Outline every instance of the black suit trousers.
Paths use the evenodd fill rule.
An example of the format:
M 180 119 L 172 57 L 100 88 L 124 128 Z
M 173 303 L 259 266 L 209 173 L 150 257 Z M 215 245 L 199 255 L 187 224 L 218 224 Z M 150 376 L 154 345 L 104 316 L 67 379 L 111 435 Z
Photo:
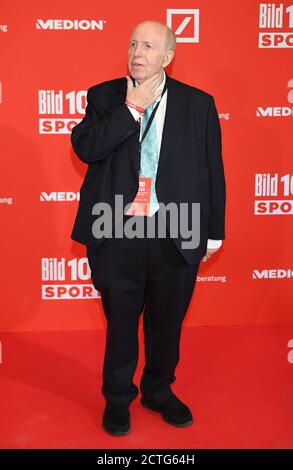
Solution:
M 102 393 L 107 401 L 129 404 L 135 399 L 139 392 L 138 388 L 133 382 L 133 376 L 138 362 L 138 328 L 140 315 L 143 313 L 145 364 L 140 383 L 140 391 L 146 397 L 161 402 L 171 394 L 170 386 L 175 380 L 175 369 L 179 361 L 181 327 L 194 290 L 199 263 L 194 266 L 187 264 L 168 232 L 166 238 L 159 238 L 157 231 L 154 238 L 147 237 L 146 230 L 143 238 L 108 238 L 96 248 L 87 246 L 87 254 L 94 286 L 100 291 L 103 308 L 107 322 L 106 343 L 104 359 Z M 151 218 L 156 226 L 158 211 Z M 124 216 L 124 222 L 130 219 L 130 216 Z M 143 217 L 146 227 L 147 217 Z

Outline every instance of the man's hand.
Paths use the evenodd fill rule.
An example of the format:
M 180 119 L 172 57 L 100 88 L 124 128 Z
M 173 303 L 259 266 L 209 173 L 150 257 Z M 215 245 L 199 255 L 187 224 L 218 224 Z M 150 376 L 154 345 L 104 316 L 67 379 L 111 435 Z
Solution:
M 158 87 L 162 81 L 162 73 L 160 72 L 148 78 L 142 83 L 139 86 L 135 87 L 132 80 L 129 76 L 126 76 L 127 82 L 127 91 L 126 100 L 135 105 L 144 109 L 151 105 L 161 94 L 162 90 L 156 91 Z
M 212 249 L 207 249 L 207 253 L 206 254 L 202 259 L 203 262 L 206 262 L 211 255 L 216 252 L 221 248 L 219 247 L 220 248 Z

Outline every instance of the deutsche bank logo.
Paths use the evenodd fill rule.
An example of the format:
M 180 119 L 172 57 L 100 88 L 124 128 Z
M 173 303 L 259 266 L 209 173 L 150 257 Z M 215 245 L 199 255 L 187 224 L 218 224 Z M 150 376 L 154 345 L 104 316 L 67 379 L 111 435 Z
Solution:
M 199 42 L 199 9 L 167 9 L 167 24 L 174 32 L 176 36 L 176 42 L 195 43 Z M 184 32 L 188 28 L 188 33 Z

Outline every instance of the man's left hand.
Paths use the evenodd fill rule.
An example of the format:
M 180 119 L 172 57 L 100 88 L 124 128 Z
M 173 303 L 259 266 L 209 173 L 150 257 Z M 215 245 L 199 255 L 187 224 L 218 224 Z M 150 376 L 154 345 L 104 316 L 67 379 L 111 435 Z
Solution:
M 212 249 L 207 249 L 206 255 L 202 258 L 202 261 L 205 262 L 209 259 L 207 258 L 210 258 L 211 255 L 216 252 L 221 248 L 219 247 L 220 248 Z

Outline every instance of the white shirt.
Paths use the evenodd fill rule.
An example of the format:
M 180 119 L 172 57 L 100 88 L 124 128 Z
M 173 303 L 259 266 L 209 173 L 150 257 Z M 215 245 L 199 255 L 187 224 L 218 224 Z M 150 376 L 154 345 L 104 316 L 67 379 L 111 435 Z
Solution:
M 160 151 L 162 139 L 164 123 L 166 110 L 167 98 L 168 88 L 162 98 L 160 94 L 160 96 L 155 100 L 155 103 L 160 102 L 156 112 L 155 119 L 157 134 L 158 152 L 158 156 L 160 155 Z M 207 248 L 212 249 L 219 248 L 222 244 L 222 240 L 216 240 L 208 239 Z M 128 108 L 132 115 L 136 122 L 143 114 L 135 109 L 128 106 Z M 163 80 L 159 86 L 157 90 L 163 91 L 166 79 L 166 75 L 164 71 L 163 72 L 164 76 Z M 139 82 L 135 81 L 135 86 L 139 86 Z M 140 131 L 140 140 L 141 138 L 141 129 Z

